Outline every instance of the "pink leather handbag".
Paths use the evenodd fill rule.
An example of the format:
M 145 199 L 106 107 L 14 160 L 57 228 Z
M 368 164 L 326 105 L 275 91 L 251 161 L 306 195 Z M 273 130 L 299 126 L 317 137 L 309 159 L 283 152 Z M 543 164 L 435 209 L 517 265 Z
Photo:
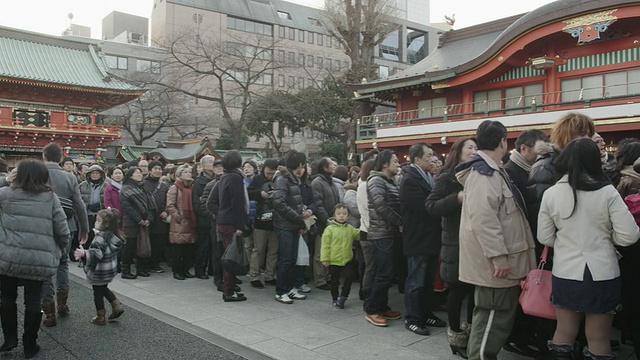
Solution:
M 519 301 L 524 313 L 533 316 L 554 320 L 556 320 L 556 314 L 555 307 L 551 304 L 552 278 L 552 272 L 548 270 L 543 269 L 546 262 L 549 247 L 545 246 L 543 250 L 538 268 L 530 271 L 525 279 L 521 281 L 521 287 L 522 291 L 519 297 Z

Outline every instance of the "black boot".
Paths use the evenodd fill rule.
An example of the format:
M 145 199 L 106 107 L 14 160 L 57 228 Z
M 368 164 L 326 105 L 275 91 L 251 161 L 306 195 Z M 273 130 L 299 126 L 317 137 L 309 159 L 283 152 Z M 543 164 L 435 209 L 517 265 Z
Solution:
M 616 360 L 617 356 L 616 353 L 612 353 L 604 355 L 598 355 L 591 353 L 587 347 L 584 347 L 583 351 L 584 359 L 587 360 Z
M 550 352 L 550 360 L 570 360 L 574 359 L 573 348 L 574 350 L 573 344 L 555 344 L 550 340 L 547 342 L 547 346 Z
M 31 358 L 37 354 L 41 350 L 37 343 L 38 333 L 40 326 L 42 316 L 40 311 L 33 311 L 25 310 L 24 326 L 23 343 L 25 358 Z
M 4 336 L 4 342 L 0 348 L 0 352 L 7 352 L 18 346 L 17 345 L 18 340 L 17 337 L 17 306 L 14 304 L 7 307 L 0 307 L 0 314 L 1 324 Z
M 122 271 L 121 277 L 124 279 L 136 279 L 137 277 L 136 275 L 131 273 L 131 264 L 125 264 L 123 263 L 121 267 Z

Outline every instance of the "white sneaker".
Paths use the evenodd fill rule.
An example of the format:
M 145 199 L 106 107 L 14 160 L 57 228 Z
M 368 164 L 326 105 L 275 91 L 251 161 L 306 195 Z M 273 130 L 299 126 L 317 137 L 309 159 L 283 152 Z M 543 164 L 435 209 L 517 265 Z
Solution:
M 288 297 L 291 299 L 296 300 L 304 300 L 306 299 L 306 295 L 300 294 L 297 289 L 293 289 L 288 293 Z
M 303 293 L 309 293 L 311 292 L 311 288 L 305 284 L 302 285 L 296 289 L 298 292 Z
M 293 301 L 289 296 L 288 294 L 278 295 L 276 293 L 275 297 L 276 301 L 277 301 L 284 304 L 292 304 L 293 302 Z

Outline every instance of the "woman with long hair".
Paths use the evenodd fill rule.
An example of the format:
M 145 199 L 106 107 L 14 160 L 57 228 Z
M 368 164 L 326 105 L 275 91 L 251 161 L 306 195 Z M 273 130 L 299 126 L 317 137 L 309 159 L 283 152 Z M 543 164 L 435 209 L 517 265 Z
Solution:
M 587 346 L 583 351 L 585 359 L 616 359 L 610 347 L 610 332 L 615 309 L 621 299 L 620 269 L 618 264 L 615 246 L 630 246 L 638 241 L 640 231 L 624 202 L 603 171 L 598 146 L 590 139 L 578 139 L 568 143 L 556 161 L 556 171 L 562 176 L 558 182 L 544 193 L 540 209 L 537 234 L 539 242 L 554 249 L 552 275 L 552 302 L 556 308 L 557 328 L 549 345 L 552 359 L 573 359 L 573 346 L 579 330 L 582 314 L 585 315 Z
M 167 192 L 166 211 L 171 216 L 169 239 L 172 249 L 172 268 L 174 280 L 185 280 L 185 278 L 195 278 L 194 274 L 189 272 L 189 267 L 193 255 L 195 239 L 196 219 L 196 215 L 193 208 L 192 197 L 192 187 L 193 181 L 191 169 L 189 165 L 185 164 L 178 167 L 175 173 L 175 181 Z
M 44 163 L 33 159 L 20 162 L 15 173 L 8 175 L 6 181 L 12 183 L 10 187 L 0 188 L 0 261 L 0 316 L 4 339 L 0 352 L 7 352 L 18 346 L 17 331 L 17 289 L 19 284 L 24 287 L 24 302 L 25 306 L 23 343 L 25 358 L 31 358 L 41 350 L 36 342 L 41 319 L 41 307 L 40 303 L 43 280 L 50 278 L 56 273 L 62 253 L 66 248 L 70 235 L 66 216 L 57 197 L 48 184 L 49 172 Z
M 126 239 L 122 262 L 121 266 L 123 279 L 135 279 L 139 276 L 144 277 L 148 277 L 151 275 L 145 270 L 144 259 L 138 257 L 136 253 L 138 238 L 142 227 L 148 228 L 153 220 L 153 213 L 155 210 L 155 203 L 150 195 L 143 186 L 143 177 L 141 169 L 137 167 L 130 167 L 125 174 L 119 197 L 123 213 L 123 233 Z M 131 266 L 134 261 L 135 257 L 136 274 L 131 273 Z
M 467 161 L 477 153 L 477 147 L 474 138 L 464 137 L 455 141 L 432 191 L 426 201 L 425 206 L 429 214 L 442 217 L 442 240 L 440 274 L 449 289 L 449 297 L 447 306 L 449 327 L 447 333 L 447 339 L 454 354 L 457 354 L 466 359 L 466 346 L 468 339 L 474 303 L 473 298 L 474 286 L 458 280 L 459 250 L 459 233 L 463 194 L 463 187 L 458 181 L 455 175 L 456 166 Z M 467 323 L 461 323 L 460 319 L 463 302 L 467 297 Z

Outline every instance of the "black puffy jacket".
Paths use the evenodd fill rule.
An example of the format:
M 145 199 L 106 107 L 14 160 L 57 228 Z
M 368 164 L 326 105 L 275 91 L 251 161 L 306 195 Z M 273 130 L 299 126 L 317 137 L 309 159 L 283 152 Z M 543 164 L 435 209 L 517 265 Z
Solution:
M 448 170 L 441 173 L 433 189 L 425 202 L 425 206 L 428 213 L 442 217 L 442 238 L 440 274 L 441 278 L 448 284 L 452 284 L 458 282 L 459 268 L 459 233 L 462 205 L 458 200 L 458 193 L 463 190 L 463 186 L 456 179 L 454 171 Z
M 367 239 L 372 240 L 394 238 L 400 238 L 399 228 L 402 224 L 400 208 L 399 189 L 394 180 L 388 177 L 383 172 L 372 171 L 367 181 L 367 190 L 370 220 L 369 229 Z
M 537 221 L 543 194 L 548 189 L 556 183 L 559 179 L 555 165 L 556 160 L 559 155 L 559 151 L 553 148 L 550 152 L 546 153 L 533 164 L 529 177 L 527 188 L 527 193 L 523 194 L 525 199 L 527 208 L 528 220 L 535 238 L 537 233 Z
M 202 172 L 195 180 L 192 186 L 192 203 L 193 209 L 197 216 L 197 224 L 196 229 L 202 231 L 208 232 L 211 228 L 212 224 L 212 219 L 209 212 L 206 208 L 206 204 L 202 204 L 201 197 L 207 184 L 213 180 L 213 177 L 208 176 L 205 172 Z
M 286 170 L 281 170 L 279 174 L 275 176 L 274 185 L 274 193 L 272 200 L 274 211 L 274 228 L 289 231 L 298 231 L 306 227 L 302 217 L 303 206 L 303 202 L 301 194 L 299 180 L 293 175 Z

